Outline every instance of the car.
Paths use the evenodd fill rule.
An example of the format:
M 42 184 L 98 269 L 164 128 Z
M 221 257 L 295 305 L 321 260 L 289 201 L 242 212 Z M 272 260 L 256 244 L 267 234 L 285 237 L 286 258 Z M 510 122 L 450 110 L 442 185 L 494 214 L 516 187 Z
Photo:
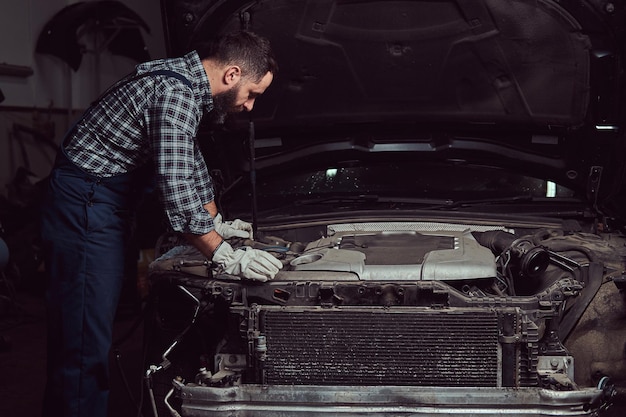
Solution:
M 242 219 L 254 225 L 253 239 L 231 239 L 232 246 L 250 246 L 274 254 L 284 266 L 274 279 L 262 282 L 223 274 L 177 235 L 164 233 L 157 245 L 157 259 L 150 265 L 150 312 L 145 331 L 149 346 L 145 371 L 151 410 L 160 415 L 207 416 L 582 416 L 623 415 L 626 362 L 625 107 L 626 3 L 594 0 L 395 0 L 200 0 L 162 0 L 169 55 L 182 55 L 194 41 L 243 28 L 270 38 L 281 68 L 270 88 L 257 102 L 253 111 L 219 125 L 205 123 L 198 135 L 216 186 L 218 206 L 225 219 Z

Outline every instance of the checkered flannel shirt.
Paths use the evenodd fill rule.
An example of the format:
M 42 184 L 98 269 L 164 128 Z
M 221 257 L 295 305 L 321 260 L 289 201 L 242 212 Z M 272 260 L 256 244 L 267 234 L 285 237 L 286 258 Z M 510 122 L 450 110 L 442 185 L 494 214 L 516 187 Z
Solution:
M 208 79 L 196 51 L 182 57 L 148 62 L 137 66 L 136 74 L 165 69 L 180 73 L 193 84 L 191 89 L 182 81 L 174 77 L 165 75 L 147 76 L 128 82 L 126 78 L 115 84 L 86 113 L 66 142 L 65 149 L 72 162 L 91 174 L 102 177 L 109 177 L 131 172 L 154 161 L 157 188 L 167 216 L 174 231 L 202 234 L 214 229 L 213 220 L 202 206 L 214 200 L 213 183 L 196 140 L 197 132 L 202 115 L 211 110 L 213 105 Z

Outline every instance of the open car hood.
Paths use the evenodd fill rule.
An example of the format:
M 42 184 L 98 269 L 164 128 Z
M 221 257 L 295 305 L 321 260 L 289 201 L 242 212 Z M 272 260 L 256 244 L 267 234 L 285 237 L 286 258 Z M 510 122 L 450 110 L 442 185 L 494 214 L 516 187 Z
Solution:
M 527 0 L 355 1 L 325 0 L 314 1 L 162 0 L 166 38 L 171 56 L 187 52 L 195 40 L 208 38 L 229 30 L 249 29 L 270 39 L 281 68 L 271 88 L 257 101 L 253 112 L 254 130 L 251 134 L 248 114 L 241 118 L 241 138 L 255 135 L 257 169 L 316 159 L 327 161 L 334 156 L 353 159 L 378 154 L 415 152 L 416 158 L 454 159 L 506 167 L 557 182 L 588 196 L 593 204 L 611 214 L 620 215 L 624 203 L 623 176 L 624 143 L 623 72 L 625 5 L 594 0 L 573 1 Z M 243 168 L 247 162 L 243 158 L 234 163 Z

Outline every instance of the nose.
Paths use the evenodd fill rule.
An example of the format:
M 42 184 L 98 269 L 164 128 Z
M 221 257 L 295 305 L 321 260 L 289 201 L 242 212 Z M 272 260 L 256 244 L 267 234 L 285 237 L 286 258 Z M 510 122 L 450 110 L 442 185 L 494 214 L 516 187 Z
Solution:
M 244 109 L 249 112 L 250 111 L 252 110 L 254 105 L 255 99 L 248 99 L 243 105 Z

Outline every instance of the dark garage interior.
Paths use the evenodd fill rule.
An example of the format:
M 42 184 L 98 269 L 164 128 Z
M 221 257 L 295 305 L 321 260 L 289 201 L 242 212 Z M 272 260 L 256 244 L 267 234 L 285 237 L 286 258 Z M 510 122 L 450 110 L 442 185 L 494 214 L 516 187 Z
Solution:
M 254 82 L 217 83 L 204 57 L 201 83 L 174 76 L 199 97 L 198 84 L 219 99 L 252 84 L 245 99 L 255 110 L 221 120 L 208 116 L 186 140 L 194 145 L 193 173 L 184 178 L 199 202 L 211 188 L 219 219 L 209 204 L 196 204 L 224 236 L 207 254 L 186 227 L 188 241 L 170 232 L 174 221 L 162 207 L 163 189 L 154 186 L 144 195 L 133 220 L 109 355 L 108 416 L 297 417 L 567 416 L 619 417 L 626 411 L 626 59 L 626 0 L 84 0 L 4 0 L 0 8 L 0 407 L 0 416 L 49 417 L 43 404 L 47 364 L 47 270 L 40 225 L 51 175 L 67 131 L 71 133 L 86 109 L 96 108 L 109 87 L 145 62 L 183 56 L 193 43 L 237 29 L 250 29 L 269 39 L 279 66 Z
M 10 0 L 2 3 L 0 10 L 2 54 L 0 61 L 0 235 L 2 239 L 0 247 L 0 368 L 5 377 L 0 386 L 0 415 L 40 416 L 45 382 L 46 352 L 46 314 L 44 304 L 45 268 L 42 262 L 37 234 L 38 201 L 64 133 L 79 114 L 110 84 L 125 75 L 142 60 L 162 58 L 166 55 L 159 4 L 153 1 L 94 2 L 94 8 L 90 10 L 64 0 L 23 2 Z M 111 416 L 135 416 L 140 399 L 143 369 L 141 363 L 143 326 L 139 324 L 143 307 L 137 277 L 150 260 L 155 239 L 152 231 L 142 243 L 147 250 L 133 253 L 116 320 L 115 335 L 118 346 L 111 354 Z M 41 41 L 49 28 L 62 35 Z M 149 227 L 156 233 L 160 226 L 158 221 Z

